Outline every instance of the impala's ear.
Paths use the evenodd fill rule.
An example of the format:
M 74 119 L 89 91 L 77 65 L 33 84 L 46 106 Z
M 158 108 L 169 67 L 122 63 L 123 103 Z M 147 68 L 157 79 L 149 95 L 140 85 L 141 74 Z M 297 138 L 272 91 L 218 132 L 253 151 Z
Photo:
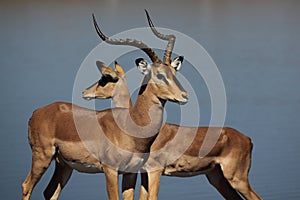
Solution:
M 171 65 L 176 71 L 180 71 L 179 70 L 184 59 L 184 57 L 183 56 L 179 56 L 175 58 L 171 61 Z
M 117 62 L 116 60 L 115 62 L 115 69 L 119 77 L 124 77 L 125 73 L 123 69 Z
M 98 68 L 102 75 L 106 77 L 111 77 L 113 80 L 117 80 L 118 78 L 118 76 L 116 72 L 104 63 L 100 61 L 96 61 L 96 64 Z
M 96 61 L 96 65 L 98 69 L 101 73 L 102 75 L 103 73 L 105 70 L 105 69 L 109 67 L 110 66 L 108 66 L 104 63 L 100 61 Z
M 138 58 L 138 60 L 137 58 L 135 62 L 136 64 L 138 69 L 141 73 L 145 75 L 149 74 L 150 70 L 151 70 L 151 66 L 146 60 L 142 58 Z

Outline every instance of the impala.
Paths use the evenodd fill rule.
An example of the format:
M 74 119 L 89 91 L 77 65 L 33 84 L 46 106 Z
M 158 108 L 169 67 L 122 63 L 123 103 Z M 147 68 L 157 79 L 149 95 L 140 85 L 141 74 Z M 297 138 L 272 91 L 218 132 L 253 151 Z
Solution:
M 261 199 L 255 191 L 251 188 L 248 178 L 248 173 L 250 168 L 251 160 L 252 144 L 251 139 L 233 128 L 209 127 L 185 127 L 166 123 L 160 131 L 151 148 L 151 152 L 158 152 L 151 155 L 144 168 L 145 171 L 149 171 L 149 173 L 142 173 L 142 185 L 140 191 L 140 200 L 147 199 L 157 199 L 160 177 L 162 175 L 170 176 L 187 177 L 201 174 L 205 174 L 211 184 L 227 199 L 242 199 L 236 191 L 247 199 Z M 170 61 L 173 46 L 175 42 L 175 37 L 171 35 L 163 35 L 156 30 L 146 10 L 148 22 L 154 34 L 161 39 L 168 40 L 167 50 L 165 51 L 164 62 L 176 70 L 180 68 L 182 58 L 176 58 L 172 61 Z M 212 134 L 220 135 L 219 139 L 209 154 L 202 158 L 199 157 L 200 148 L 207 133 L 209 128 Z M 128 173 L 123 175 L 123 199 L 133 199 L 136 180 L 136 174 L 130 174 Z M 177 153 L 182 141 L 175 141 L 175 137 L 184 132 L 184 139 L 192 142 L 188 149 L 182 153 L 179 157 Z M 129 102 L 125 104 L 131 106 L 131 99 L 124 100 L 130 95 L 123 92 L 122 96 L 126 98 L 122 98 L 122 101 L 116 101 L 113 94 L 104 97 L 107 98 L 112 97 L 116 106 L 123 106 L 124 102 Z M 87 95 L 92 94 L 94 98 L 98 98 L 96 87 L 90 89 L 83 92 Z M 126 84 L 118 91 L 114 90 L 115 93 L 128 90 Z M 98 33 L 105 42 L 107 38 L 100 32 Z M 178 157 L 176 161 L 169 161 L 172 157 Z M 172 146 L 168 145 L 174 140 Z
M 152 65 L 143 59 L 137 59 L 136 62 L 138 68 L 144 76 L 142 84 L 135 105 L 130 108 L 117 108 L 100 111 L 95 111 L 83 108 L 69 103 L 59 102 L 48 105 L 33 112 L 32 116 L 29 121 L 28 139 L 32 150 L 32 167 L 27 177 L 22 185 L 23 193 L 23 200 L 29 199 L 32 190 L 54 158 L 56 162 L 54 174 L 44 193 L 45 199 L 57 199 L 60 192 L 67 182 L 71 175 L 73 169 L 83 172 L 90 173 L 105 172 L 106 186 L 109 199 L 119 199 L 118 194 L 118 173 L 129 171 L 133 171 L 137 172 L 143 165 L 147 159 L 143 154 L 148 152 L 162 124 L 164 101 L 169 100 L 180 103 L 186 103 L 188 99 L 187 93 L 182 87 L 167 64 L 163 63 L 158 57 L 153 50 L 143 43 L 135 40 L 113 40 L 106 38 L 107 42 L 117 43 L 127 45 L 135 46 L 143 50 L 152 59 Z M 98 84 L 98 89 L 108 87 L 112 85 L 104 78 L 96 84 Z M 124 78 L 113 79 L 117 83 L 124 81 Z M 109 73 L 109 70 L 103 70 L 103 77 Z M 134 135 L 139 136 L 140 133 L 144 137 L 135 137 Z M 121 66 L 118 73 L 122 74 Z M 98 34 L 101 29 L 97 29 Z
M 155 191 L 155 195 L 157 195 L 160 175 L 171 176 L 186 177 L 195 176 L 201 174 L 205 174 L 212 185 L 227 199 L 242 199 L 236 191 L 240 192 L 247 199 L 262 199 L 252 190 L 248 180 L 248 172 L 250 167 L 252 144 L 250 138 L 231 128 L 210 128 L 216 132 L 221 131 L 220 138 L 210 153 L 204 158 L 199 157 L 199 151 L 209 127 L 185 127 L 166 123 L 160 131 L 151 148 L 152 152 L 158 152 L 163 149 L 160 153 L 149 159 L 144 168 L 147 169 L 150 163 L 149 173 L 143 173 L 140 199 L 147 199 L 147 192 L 150 188 L 150 194 Z M 108 80 L 111 80 L 111 89 L 106 91 L 105 94 L 99 88 L 97 83 L 82 93 L 87 98 L 112 98 L 116 107 L 131 107 L 131 101 L 129 92 L 125 81 L 117 83 L 112 81 L 116 77 L 120 76 L 119 64 L 115 64 L 115 71 L 103 64 L 101 68 L 110 71 Z M 177 148 L 182 145 L 182 141 L 173 143 L 171 147 L 168 146 L 179 132 L 179 128 L 181 132 L 185 132 L 184 137 L 188 140 L 192 140 L 190 147 L 174 162 L 168 163 L 169 158 L 174 156 L 177 152 Z M 134 191 L 136 180 L 136 174 L 125 173 L 123 176 L 123 199 L 133 199 Z M 196 132 L 196 135 L 187 134 Z M 191 136 L 194 138 L 186 138 Z
M 154 156 L 150 156 L 144 168 L 147 172 L 147 167 L 152 166 L 148 168 L 149 173 L 142 173 L 142 182 L 140 199 L 148 199 L 148 192 L 150 190 L 149 199 L 152 191 L 154 195 L 151 199 L 156 198 L 158 190 L 160 175 L 170 176 L 185 177 L 195 176 L 201 174 L 205 174 L 211 184 L 223 195 L 225 199 L 242 199 L 236 191 L 240 193 L 247 199 L 261 199 L 254 191 L 251 187 L 248 181 L 248 172 L 250 168 L 252 146 L 251 139 L 233 128 L 211 128 L 215 132 L 221 131 L 221 135 L 211 152 L 204 158 L 199 158 L 199 151 L 209 127 L 186 127 L 165 123 L 151 147 L 151 152 L 160 152 Z M 116 70 L 113 70 L 109 67 L 103 64 L 99 67 L 103 71 L 109 71 L 109 77 L 111 88 L 104 93 L 97 83 L 83 92 L 83 96 L 87 98 L 112 98 L 116 107 L 121 107 L 132 106 L 129 92 L 125 81 L 119 82 L 113 82 L 114 78 L 120 76 L 120 67 L 116 62 L 115 66 Z M 123 173 L 123 199 L 133 199 L 136 180 L 136 174 Z M 192 140 L 192 143 L 186 151 L 174 162 L 168 163 L 169 158 L 174 156 L 182 142 L 174 142 L 170 148 L 168 146 L 176 136 L 184 131 L 184 137 L 187 141 Z M 187 134 L 195 132 L 197 134 Z
M 146 164 L 145 170 L 150 162 L 149 174 L 143 172 L 140 199 L 147 199 L 147 191 L 153 192 L 154 196 L 150 199 L 156 198 L 159 184 L 159 179 L 161 175 L 171 176 L 186 177 L 195 176 L 201 174 L 205 174 L 212 185 L 227 199 L 241 199 L 236 190 L 247 199 L 261 199 L 254 191 L 251 187 L 248 180 L 248 172 L 250 168 L 252 144 L 251 139 L 234 129 L 230 128 L 211 128 L 215 132 L 221 131 L 220 137 L 211 152 L 204 158 L 199 157 L 199 151 L 209 127 L 185 127 L 166 123 L 160 131 L 151 148 L 151 152 L 155 152 L 164 149 L 164 151 L 150 158 Z M 96 84 L 83 92 L 83 95 L 88 98 L 112 98 L 117 107 L 131 106 L 130 94 L 127 87 L 126 82 L 122 81 L 123 85 L 111 82 L 111 89 L 104 94 L 100 92 Z M 167 147 L 179 132 L 184 132 L 185 138 L 193 141 L 189 148 L 174 162 L 168 163 L 168 159 L 176 154 L 178 146 L 182 145 L 182 143 L 173 143 L 171 147 Z M 136 174 L 123 174 L 123 199 L 133 199 L 134 190 L 136 178 Z M 109 80 L 113 80 L 118 74 L 119 67 L 116 63 L 116 71 L 104 65 L 102 66 L 108 71 L 110 71 Z M 189 135 L 188 132 L 196 132 L 196 135 Z M 190 136 L 194 138 L 186 138 Z

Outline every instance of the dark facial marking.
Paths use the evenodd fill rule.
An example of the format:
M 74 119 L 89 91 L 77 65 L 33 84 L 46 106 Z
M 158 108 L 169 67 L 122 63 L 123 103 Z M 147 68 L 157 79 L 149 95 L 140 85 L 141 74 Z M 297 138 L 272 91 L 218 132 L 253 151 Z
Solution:
M 169 83 L 165 76 L 166 75 L 164 75 L 160 73 L 159 73 L 156 75 L 158 79 L 164 81 L 168 86 L 169 84 Z
M 114 79 L 110 76 L 102 76 L 100 80 L 98 82 L 98 86 L 104 87 L 107 83 L 111 82 L 115 83 L 119 80 L 118 79 Z

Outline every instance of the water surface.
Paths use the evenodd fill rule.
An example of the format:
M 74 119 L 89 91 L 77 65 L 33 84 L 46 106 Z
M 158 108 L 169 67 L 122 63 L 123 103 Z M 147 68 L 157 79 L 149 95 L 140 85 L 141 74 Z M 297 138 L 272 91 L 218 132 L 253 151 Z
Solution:
M 0 22 L 1 26 L 0 49 L 0 85 L 1 93 L 0 110 L 2 137 L 0 143 L 1 161 L 1 198 L 6 199 L 21 199 L 21 184 L 29 171 L 31 162 L 31 151 L 27 141 L 27 122 L 33 110 L 55 101 L 64 101 L 71 102 L 73 85 L 78 68 L 85 57 L 99 42 L 91 22 L 91 13 L 95 13 L 101 21 L 106 33 L 110 35 L 133 28 L 142 27 L 146 25 L 143 9 L 147 8 L 156 24 L 162 27 L 173 29 L 188 35 L 204 46 L 216 63 L 222 75 L 226 89 L 228 103 L 226 125 L 236 128 L 252 138 L 254 145 L 252 166 L 250 172 L 250 181 L 255 190 L 265 199 L 300 199 L 300 187 L 298 183 L 300 163 L 298 159 L 300 155 L 299 146 L 300 138 L 299 129 L 300 95 L 299 90 L 300 36 L 300 3 L 296 1 L 177 1 L 168 2 L 152 1 L 147 3 L 139 1 L 124 2 L 116 1 L 61 1 L 57 2 L 47 1 L 2 1 L 0 8 Z M 191 178 L 162 178 L 159 199 L 223 199 L 202 175 Z M 104 175 L 89 175 L 75 172 L 60 199 L 106 199 Z M 32 193 L 32 200 L 42 199 L 42 193 L 48 182 L 53 171 L 52 164 Z M 209 121 L 209 94 L 203 94 L 200 125 L 207 125 Z M 120 59 L 120 63 L 129 68 L 137 56 L 144 56 L 141 52 L 137 52 Z M 98 110 L 110 107 L 110 100 L 97 103 Z M 168 115 L 168 122 L 178 122 L 176 116 Z M 178 106 L 168 104 L 167 113 Z M 193 56 L 197 56 L 197 52 L 189 52 Z M 193 74 L 184 74 L 188 77 Z

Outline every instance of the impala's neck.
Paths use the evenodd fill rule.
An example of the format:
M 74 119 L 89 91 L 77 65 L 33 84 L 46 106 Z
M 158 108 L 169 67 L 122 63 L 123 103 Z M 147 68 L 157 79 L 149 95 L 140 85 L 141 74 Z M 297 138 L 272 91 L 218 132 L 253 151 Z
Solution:
M 136 102 L 134 106 L 132 106 L 130 96 L 128 89 L 123 87 L 123 90 L 119 90 L 118 95 L 113 95 L 113 101 L 117 108 L 129 108 L 125 110 L 113 109 L 114 116 L 114 120 L 118 126 L 125 134 L 121 134 L 118 138 L 123 138 L 122 140 L 118 139 L 117 145 L 131 152 L 148 152 L 161 127 L 163 119 L 163 107 L 160 101 L 153 92 L 152 83 L 147 85 L 142 85 L 141 90 L 137 98 Z M 128 141 L 132 141 L 131 145 L 128 144 Z M 128 102 L 125 104 L 122 102 Z M 125 84 L 126 88 L 128 86 Z M 124 140 L 124 144 L 122 143 Z
M 116 107 L 119 108 L 131 108 L 132 106 L 132 102 L 130 97 L 130 93 L 129 91 L 125 80 L 121 81 L 119 81 L 115 87 L 115 93 L 112 97 L 112 100 Z
M 146 126 L 151 127 L 152 132 L 153 131 L 157 131 L 157 134 L 161 126 L 163 119 L 163 105 L 158 97 L 154 94 L 153 85 L 150 83 L 148 83 L 149 77 L 146 76 L 141 87 L 140 91 L 135 104 L 130 110 L 130 113 L 131 117 L 135 123 L 139 126 L 145 127 Z M 150 133 L 153 135 L 154 133 L 155 132 Z

